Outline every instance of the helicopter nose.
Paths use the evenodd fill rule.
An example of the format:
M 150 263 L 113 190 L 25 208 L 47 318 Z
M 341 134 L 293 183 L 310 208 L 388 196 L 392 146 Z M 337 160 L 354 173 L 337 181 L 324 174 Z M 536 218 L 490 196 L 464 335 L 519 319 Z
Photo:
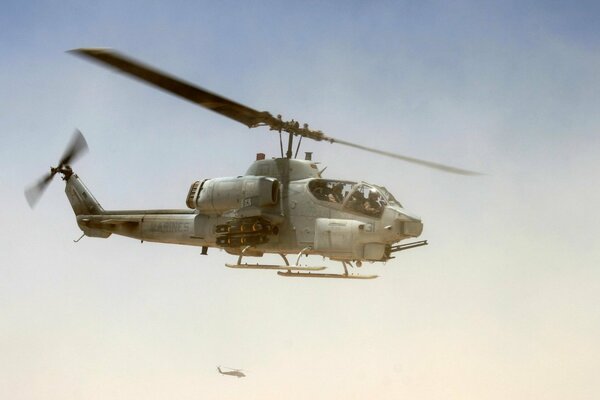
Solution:
M 400 234 L 404 236 L 412 237 L 416 237 L 420 236 L 423 230 L 423 225 L 421 220 L 419 217 L 405 213 L 399 213 L 400 214 L 396 219 L 396 231 Z

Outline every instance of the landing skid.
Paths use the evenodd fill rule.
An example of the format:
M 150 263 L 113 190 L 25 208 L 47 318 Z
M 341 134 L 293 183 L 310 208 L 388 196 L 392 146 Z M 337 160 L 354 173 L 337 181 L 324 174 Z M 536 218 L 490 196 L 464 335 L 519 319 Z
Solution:
M 344 268 L 344 274 L 326 273 L 297 272 L 294 273 L 289 270 L 284 272 L 278 271 L 278 275 L 288 277 L 311 278 L 326 278 L 349 279 L 374 279 L 378 277 L 378 275 L 359 275 L 349 274 L 348 271 L 347 265 L 353 266 L 350 262 L 342 261 L 341 262 Z
M 378 277 L 378 275 L 358 275 L 327 273 L 321 273 L 299 272 L 295 272 L 285 271 L 287 272 L 278 271 L 277 274 L 281 276 L 290 277 L 315 278 L 328 278 L 351 279 L 374 279 Z
M 378 277 L 378 275 L 359 275 L 349 274 L 347 266 L 353 266 L 351 262 L 347 261 L 341 261 L 344 269 L 344 274 L 328 273 L 318 273 L 313 271 L 321 271 L 327 268 L 323 266 L 300 266 L 300 260 L 301 256 L 309 251 L 312 247 L 307 247 L 301 250 L 297 257 L 296 264 L 292 266 L 285 255 L 280 253 L 286 265 L 249 264 L 246 263 L 242 264 L 242 260 L 245 252 L 251 247 L 247 245 L 240 253 L 236 264 L 225 264 L 226 267 L 236 269 L 249 269 L 278 270 L 277 275 L 288 277 L 313 278 L 326 278 L 349 279 L 373 279 Z M 357 266 L 361 265 L 357 261 Z
M 310 267 L 282 265 L 274 265 L 252 264 L 225 264 L 226 267 L 236 269 L 254 269 L 273 270 L 296 271 L 321 271 L 327 268 L 323 266 Z

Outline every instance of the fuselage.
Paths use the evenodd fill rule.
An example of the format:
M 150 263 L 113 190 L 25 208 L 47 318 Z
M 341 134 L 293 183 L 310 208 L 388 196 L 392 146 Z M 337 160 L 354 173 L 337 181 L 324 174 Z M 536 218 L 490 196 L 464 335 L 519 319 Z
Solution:
M 246 376 L 243 372 L 239 370 L 225 371 L 221 370 L 221 368 L 219 367 L 217 367 L 218 372 L 223 375 L 234 376 L 238 378 L 241 378 Z
M 204 180 L 191 204 L 199 204 L 198 209 L 146 210 L 127 210 L 111 211 L 96 207 L 95 212 L 87 212 L 85 207 L 76 210 L 78 224 L 87 236 L 106 237 L 113 233 L 145 241 L 209 247 L 221 247 L 233 254 L 238 254 L 245 248 L 250 256 L 265 253 L 296 254 L 302 251 L 307 254 L 317 254 L 340 260 L 358 260 L 385 261 L 388 247 L 403 239 L 420 236 L 423 226 L 419 218 L 409 213 L 385 188 L 365 183 L 321 178 L 315 162 L 304 160 L 273 159 L 255 161 L 244 176 Z M 278 194 L 274 203 L 257 206 L 256 197 L 247 197 L 250 183 L 256 187 L 257 177 L 264 177 L 277 181 Z M 74 174 L 67 182 L 66 192 L 72 204 L 94 199 L 78 177 Z M 238 207 L 223 211 L 216 206 L 207 208 L 207 201 L 212 206 L 216 203 L 230 202 Z M 94 209 L 93 204 L 86 209 Z

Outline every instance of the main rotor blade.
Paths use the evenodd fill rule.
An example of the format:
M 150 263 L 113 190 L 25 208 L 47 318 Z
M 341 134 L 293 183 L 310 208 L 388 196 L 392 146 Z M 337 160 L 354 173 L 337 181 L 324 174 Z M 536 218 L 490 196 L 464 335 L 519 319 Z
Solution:
M 194 103 L 237 121 L 251 128 L 265 123 L 269 120 L 274 118 L 267 112 L 260 112 L 199 87 L 125 56 L 111 49 L 82 48 L 71 50 L 70 52 L 111 67 Z
M 111 49 L 82 48 L 69 51 L 76 55 L 81 56 L 111 67 L 208 109 L 235 120 L 251 128 L 261 126 L 267 126 L 272 130 L 280 132 L 284 131 L 296 136 L 306 137 L 318 141 L 326 141 L 332 143 L 337 143 L 378 154 L 447 172 L 464 175 L 481 175 L 480 173 L 406 156 L 353 143 L 333 138 L 326 135 L 321 131 L 309 129 L 307 124 L 300 125 L 296 120 L 283 121 L 279 114 L 276 118 L 268 112 L 255 110 L 172 76 L 123 55 Z
M 482 173 L 467 170 L 442 164 L 420 159 L 415 158 L 377 149 L 353 143 L 338 139 L 330 138 L 325 138 L 331 143 L 337 143 L 363 150 L 397 159 L 446 172 L 455 174 L 475 176 L 476 175 L 482 175 Z
M 88 146 L 86 141 L 83 135 L 79 130 L 75 130 L 70 142 L 65 151 L 59 162 L 58 166 L 69 165 L 82 155 L 88 151 Z
M 38 180 L 38 182 L 25 190 L 25 196 L 30 208 L 34 208 L 37 203 L 45 191 L 48 186 L 54 175 L 53 173 L 49 173 Z

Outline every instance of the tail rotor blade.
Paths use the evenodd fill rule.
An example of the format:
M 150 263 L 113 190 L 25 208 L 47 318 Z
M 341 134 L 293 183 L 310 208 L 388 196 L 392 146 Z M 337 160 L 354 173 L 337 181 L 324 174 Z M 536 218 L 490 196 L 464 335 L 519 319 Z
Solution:
M 52 179 L 54 175 L 53 173 L 49 173 L 49 174 L 43 177 L 35 184 L 31 186 L 25 190 L 25 196 L 30 207 L 30 208 L 34 208 L 37 203 L 45 191 Z
M 88 151 L 88 146 L 86 141 L 82 133 L 78 130 L 76 130 L 73 135 L 71 141 L 68 146 L 59 162 L 58 166 L 69 165 Z

